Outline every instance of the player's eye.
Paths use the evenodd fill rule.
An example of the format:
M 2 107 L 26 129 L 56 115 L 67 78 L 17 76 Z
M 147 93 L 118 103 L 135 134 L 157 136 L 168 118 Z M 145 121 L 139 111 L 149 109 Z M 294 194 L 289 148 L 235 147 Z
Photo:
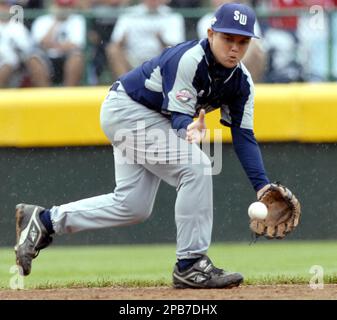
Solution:
M 225 42 L 231 43 L 235 40 L 231 37 L 225 36 L 227 37 L 224 37 Z
M 249 39 L 245 39 L 241 41 L 240 40 L 240 45 L 246 45 L 251 41 Z

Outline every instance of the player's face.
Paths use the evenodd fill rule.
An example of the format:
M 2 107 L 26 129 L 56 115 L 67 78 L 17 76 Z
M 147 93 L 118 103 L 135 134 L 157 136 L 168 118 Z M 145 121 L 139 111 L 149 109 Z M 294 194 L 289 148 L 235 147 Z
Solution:
M 228 68 L 232 68 L 236 66 L 244 56 L 248 48 L 251 38 L 246 36 L 222 33 L 218 32 L 208 29 L 208 38 L 212 52 L 217 62 L 224 66 Z

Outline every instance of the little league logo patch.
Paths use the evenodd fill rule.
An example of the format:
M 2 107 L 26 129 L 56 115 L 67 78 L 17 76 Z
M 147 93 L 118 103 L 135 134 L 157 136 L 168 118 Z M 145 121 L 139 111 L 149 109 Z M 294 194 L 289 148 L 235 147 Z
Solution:
M 180 101 L 185 103 L 189 101 L 194 98 L 193 94 L 187 89 L 181 89 L 183 90 L 179 90 L 176 94 L 176 99 Z

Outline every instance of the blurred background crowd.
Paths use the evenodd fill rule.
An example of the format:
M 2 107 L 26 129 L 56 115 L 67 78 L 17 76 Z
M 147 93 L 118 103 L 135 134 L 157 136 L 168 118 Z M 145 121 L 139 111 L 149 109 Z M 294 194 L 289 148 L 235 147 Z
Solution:
M 275 0 L 237 1 L 215 0 L 53 0 L 0 0 L 0 87 L 30 87 L 96 85 L 106 85 L 112 83 L 118 76 L 160 53 L 165 47 L 174 45 L 183 41 L 206 37 L 206 31 L 215 8 L 224 2 L 245 2 L 255 8 L 258 18 L 255 28 L 261 39 L 253 39 L 244 61 L 256 82 L 274 83 L 335 81 L 337 77 L 337 0 Z M 21 15 L 24 19 L 22 24 L 20 20 Z

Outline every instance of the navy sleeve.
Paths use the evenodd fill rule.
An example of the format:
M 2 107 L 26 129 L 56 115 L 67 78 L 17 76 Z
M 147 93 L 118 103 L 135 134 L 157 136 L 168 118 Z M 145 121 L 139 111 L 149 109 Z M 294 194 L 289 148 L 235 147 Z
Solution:
M 184 137 L 188 125 L 193 122 L 193 117 L 190 116 L 182 113 L 176 112 L 172 112 L 171 115 L 171 124 L 172 128 L 177 130 L 179 136 Z
M 260 149 L 257 143 L 254 135 L 253 130 L 240 128 L 236 127 L 232 127 L 231 130 L 233 141 L 234 148 L 237 155 L 244 169 L 256 192 L 264 186 L 269 183 L 265 170 Z

